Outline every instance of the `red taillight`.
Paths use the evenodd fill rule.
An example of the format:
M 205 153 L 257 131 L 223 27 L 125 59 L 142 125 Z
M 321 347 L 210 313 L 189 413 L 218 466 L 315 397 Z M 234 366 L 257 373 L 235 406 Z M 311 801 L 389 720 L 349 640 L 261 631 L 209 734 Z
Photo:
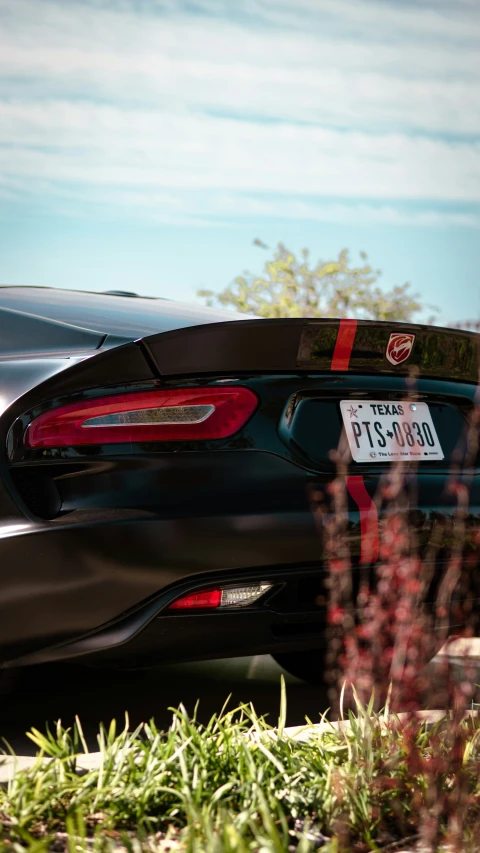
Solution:
M 110 443 L 221 439 L 234 434 L 244 425 L 255 409 L 258 401 L 256 396 L 249 388 L 230 386 L 206 388 L 163 389 L 103 397 L 57 407 L 41 415 L 29 424 L 24 440 L 26 446 L 40 448 L 106 444 Z
M 209 590 L 203 590 L 193 593 L 188 594 L 176 600 L 168 606 L 168 610 L 185 610 L 207 608 L 215 608 L 219 607 L 230 608 L 246 607 L 254 603 L 273 587 L 271 583 L 263 581 L 243 585 L 235 587 L 225 587 Z
M 215 608 L 219 607 L 221 603 L 222 593 L 220 589 L 215 589 L 213 590 L 201 591 L 196 593 L 190 594 L 178 599 L 168 606 L 168 610 L 177 609 L 181 610 L 207 608 Z

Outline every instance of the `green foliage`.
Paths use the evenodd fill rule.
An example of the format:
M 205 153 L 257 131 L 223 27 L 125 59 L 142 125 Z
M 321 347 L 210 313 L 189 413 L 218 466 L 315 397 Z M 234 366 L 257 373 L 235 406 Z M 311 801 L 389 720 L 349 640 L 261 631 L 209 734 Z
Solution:
M 32 730 L 30 738 L 40 751 L 33 767 L 16 774 L 6 789 L 0 789 L 0 817 L 3 827 L 0 848 L 22 853 L 47 853 L 47 849 L 81 853 L 91 850 L 105 853 L 122 848 L 133 853 L 176 851 L 186 853 L 283 853 L 292 847 L 299 853 L 313 853 L 326 835 L 325 852 L 378 850 L 378 845 L 419 833 L 422 808 L 430 807 L 434 777 L 440 791 L 463 792 L 465 805 L 461 823 L 467 837 L 474 837 L 480 825 L 480 722 L 474 716 L 455 723 L 447 718 L 432 730 L 420 722 L 403 726 L 397 718 L 373 713 L 373 700 L 366 709 L 357 702 L 357 713 L 348 712 L 348 726 L 336 728 L 326 723 L 315 729 L 309 724 L 302 735 L 294 739 L 285 732 L 286 699 L 283 687 L 278 728 L 274 729 L 248 705 L 214 715 L 205 726 L 181 707 L 173 712 L 172 724 L 166 733 L 157 729 L 153 721 L 134 730 L 117 731 L 114 723 L 98 735 L 101 759 L 98 767 L 82 771 L 82 756 L 87 748 L 78 720 L 72 731 L 58 724 L 54 733 Z M 455 740 L 458 767 L 454 774 L 448 758 Z M 446 828 L 448 809 L 440 812 L 442 826 Z
M 348 250 L 344 249 L 334 261 L 312 263 L 308 249 L 301 250 L 300 259 L 280 242 L 272 259 L 264 264 L 264 275 L 256 276 L 248 271 L 234 280 L 233 284 L 217 295 L 209 290 L 200 290 L 197 295 L 206 300 L 208 306 L 218 305 L 232 307 L 241 312 L 265 318 L 291 317 L 338 318 L 353 317 L 361 319 L 408 322 L 422 307 L 417 294 L 412 294 L 408 283 L 396 286 L 389 291 L 385 291 L 376 284 L 381 273 L 371 267 L 364 252 L 360 253 L 361 264 L 357 266 L 351 262 Z M 259 240 L 254 240 L 255 244 L 264 249 L 268 248 Z

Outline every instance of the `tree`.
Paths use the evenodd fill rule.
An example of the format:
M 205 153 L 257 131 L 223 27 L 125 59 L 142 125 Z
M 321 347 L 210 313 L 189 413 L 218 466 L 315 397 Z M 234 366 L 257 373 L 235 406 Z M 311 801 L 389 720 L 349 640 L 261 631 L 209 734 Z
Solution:
M 238 311 L 266 318 L 293 317 L 312 317 L 321 318 L 336 317 L 409 322 L 413 315 L 423 309 L 418 295 L 410 293 L 410 283 L 395 286 L 388 292 L 375 285 L 382 272 L 372 269 L 364 252 L 360 252 L 361 266 L 351 264 L 349 250 L 342 250 L 335 261 L 311 263 L 309 250 L 303 248 L 300 260 L 280 242 L 271 260 L 265 263 L 263 276 L 257 276 L 248 271 L 235 279 L 231 286 L 217 294 L 209 290 L 198 290 L 197 295 L 205 299 L 208 306 L 219 305 L 233 307 Z M 263 249 L 269 248 L 257 238 L 253 243 Z

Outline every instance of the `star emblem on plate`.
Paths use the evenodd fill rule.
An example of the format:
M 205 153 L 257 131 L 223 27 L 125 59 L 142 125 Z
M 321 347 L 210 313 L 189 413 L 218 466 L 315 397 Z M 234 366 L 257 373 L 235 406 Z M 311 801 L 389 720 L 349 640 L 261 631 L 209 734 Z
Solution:
M 351 420 L 354 417 L 359 417 L 357 416 L 357 412 L 358 410 L 353 407 L 353 404 L 347 411 L 349 412 Z

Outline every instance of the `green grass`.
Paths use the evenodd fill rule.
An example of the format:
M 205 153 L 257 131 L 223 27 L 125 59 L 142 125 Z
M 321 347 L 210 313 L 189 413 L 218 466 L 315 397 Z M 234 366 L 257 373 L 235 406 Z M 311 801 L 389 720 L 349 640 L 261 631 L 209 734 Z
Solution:
M 0 789 L 3 849 L 37 851 L 50 849 L 101 850 L 121 845 L 132 853 L 148 850 L 226 853 L 282 853 L 289 849 L 304 853 L 318 849 L 322 834 L 331 838 L 323 850 L 374 851 L 380 845 L 421 832 L 425 814 L 438 810 L 441 830 L 451 830 L 454 810 L 467 843 L 480 829 L 480 723 L 475 717 L 454 723 L 449 720 L 430 728 L 422 724 L 407 727 L 359 705 L 346 730 L 313 730 L 308 740 L 294 740 L 283 733 L 287 709 L 283 683 L 278 727 L 272 728 L 249 705 L 219 712 L 204 726 L 181 706 L 174 710 L 170 729 L 160 732 L 152 721 L 130 732 L 127 719 L 124 731 L 101 728 L 97 740 L 102 757 L 100 769 L 81 771 L 78 759 L 88 751 L 79 720 L 70 731 L 58 723 L 54 731 L 43 734 L 34 729 L 28 734 L 39 750 L 36 765 L 17 774 L 7 788 Z

